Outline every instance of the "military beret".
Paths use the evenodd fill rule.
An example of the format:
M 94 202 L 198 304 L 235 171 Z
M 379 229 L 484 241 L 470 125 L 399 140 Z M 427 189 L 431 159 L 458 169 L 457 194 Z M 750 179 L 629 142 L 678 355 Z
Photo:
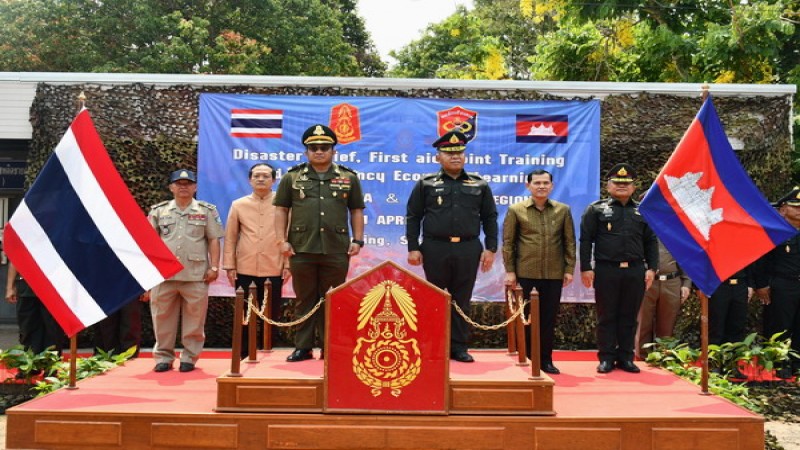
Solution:
M 607 178 L 609 181 L 623 183 L 629 183 L 633 182 L 636 178 L 636 172 L 629 164 L 625 163 L 617 164 L 610 169 L 607 174 Z
M 463 133 L 456 131 L 451 131 L 444 134 L 431 145 L 439 151 L 450 152 L 460 152 L 465 150 L 467 141 L 467 137 Z
M 171 173 L 170 178 L 170 184 L 180 180 L 187 180 L 195 183 L 197 182 L 195 172 L 185 169 L 180 169 Z
M 303 145 L 307 146 L 311 144 L 329 144 L 334 145 L 338 143 L 337 137 L 334 131 L 328 127 L 322 124 L 316 124 L 308 128 L 302 135 L 302 141 Z
M 779 207 L 783 205 L 794 206 L 800 206 L 800 187 L 795 186 L 791 191 L 775 202 L 774 206 Z

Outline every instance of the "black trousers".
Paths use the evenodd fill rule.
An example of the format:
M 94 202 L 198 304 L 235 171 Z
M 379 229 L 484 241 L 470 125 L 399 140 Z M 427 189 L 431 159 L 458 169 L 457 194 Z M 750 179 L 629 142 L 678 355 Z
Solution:
M 483 249 L 481 243 L 477 240 L 455 243 L 427 239 L 421 245 L 421 251 L 423 255 L 423 268 L 427 280 L 438 287 L 448 291 L 455 302 L 468 316 L 470 312 L 470 303 L 480 261 L 480 256 Z M 466 351 L 468 347 L 470 329 L 468 323 L 451 307 L 451 352 Z
M 724 281 L 709 299 L 709 344 L 719 345 L 728 342 L 740 342 L 746 337 L 747 305 L 748 287 L 743 283 L 732 285 Z
M 141 320 L 143 304 L 138 299 L 134 299 L 115 312 L 99 322 L 94 328 L 94 344 L 96 348 L 104 351 L 119 354 L 127 350 L 136 345 L 137 349 L 133 357 L 138 357 L 142 331 L 142 320 Z
M 764 330 L 767 338 L 776 333 L 786 331 L 781 339 L 792 338 L 792 350 L 800 354 L 800 280 L 796 280 L 774 277 L 771 281 L 771 303 L 765 306 L 765 313 Z M 800 359 L 792 358 L 792 364 L 795 369 L 800 369 Z
M 618 264 L 613 263 L 597 262 L 595 270 L 595 279 L 594 283 L 598 323 L 597 330 L 598 357 L 600 361 L 632 361 L 634 357 L 634 350 L 638 313 L 645 290 L 644 274 L 645 270 L 643 265 L 639 264 L 626 268 L 620 268 Z
M 40 300 L 36 297 L 18 297 L 16 305 L 16 312 L 19 330 L 19 338 L 20 344 L 38 354 L 50 346 L 55 346 L 55 350 L 61 353 L 62 348 L 68 348 L 68 339 L 61 328 Z
M 559 310 L 563 283 L 563 279 L 540 279 L 518 278 L 518 281 L 522 289 L 523 298 L 528 301 L 531 290 L 535 287 L 539 295 L 540 342 L 540 361 L 543 363 L 548 362 L 552 362 L 552 356 L 554 337 L 554 330 L 557 317 Z M 527 355 L 530 359 L 531 351 L 530 326 L 526 326 L 525 337 Z M 530 305 L 525 307 L 525 314 L 528 315 L 530 311 Z
M 270 280 L 271 284 L 271 300 L 270 311 L 265 311 L 273 321 L 280 317 L 282 306 L 281 291 L 282 293 L 283 280 L 281 276 L 265 277 L 259 277 L 237 273 L 236 284 L 236 288 L 242 287 L 246 299 L 249 294 L 250 285 L 254 283 L 256 291 L 255 296 L 256 301 L 259 308 L 263 305 L 265 290 L 265 284 L 266 280 Z M 248 325 L 243 325 L 242 330 L 242 336 L 241 357 L 247 356 L 249 352 Z M 279 328 L 274 326 L 271 328 L 272 343 L 277 341 Z M 257 344 L 264 341 L 257 339 Z M 260 323 L 260 319 L 255 322 Z

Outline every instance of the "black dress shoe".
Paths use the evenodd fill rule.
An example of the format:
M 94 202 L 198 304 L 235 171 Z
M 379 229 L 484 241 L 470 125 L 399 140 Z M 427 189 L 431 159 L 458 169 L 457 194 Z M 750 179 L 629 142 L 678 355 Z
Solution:
M 169 370 L 171 370 L 172 367 L 170 363 L 167 363 L 163 362 L 161 363 L 157 363 L 154 368 L 154 372 L 165 372 Z
M 474 362 L 474 358 L 466 351 L 457 351 L 455 352 L 451 352 L 450 358 L 457 361 L 462 362 L 469 363 Z
M 194 370 L 195 369 L 195 365 L 191 363 L 185 362 L 181 362 L 179 368 L 179 372 L 189 372 Z
M 631 373 L 639 373 L 640 369 L 631 361 L 620 361 L 622 362 L 617 362 L 617 367 L 626 372 Z
M 312 350 L 308 349 L 296 349 L 287 357 L 286 362 L 297 362 L 312 359 L 313 355 Z
M 560 370 L 554 366 L 552 362 L 543 362 L 541 366 L 541 370 L 546 373 L 551 374 L 560 374 Z
M 613 362 L 609 361 L 601 361 L 599 365 L 597 367 L 597 372 L 600 373 L 607 373 L 611 372 L 614 368 L 614 366 Z

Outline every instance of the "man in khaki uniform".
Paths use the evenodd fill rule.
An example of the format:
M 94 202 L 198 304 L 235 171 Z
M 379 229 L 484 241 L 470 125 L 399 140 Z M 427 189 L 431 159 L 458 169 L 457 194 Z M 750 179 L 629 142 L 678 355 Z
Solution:
M 674 329 L 682 304 L 688 299 L 692 283 L 670 253 L 659 239 L 659 268 L 653 284 L 646 291 L 639 311 L 636 344 L 636 356 L 641 359 L 646 359 L 648 351 L 643 348 L 644 344 L 654 342 L 656 338 L 670 337 L 674 335 Z
M 320 124 L 309 127 L 301 138 L 309 162 L 292 167 L 281 180 L 275 196 L 276 214 L 275 226 L 279 244 L 285 257 L 289 258 L 297 304 L 295 310 L 298 318 L 307 314 L 328 290 L 343 283 L 348 273 L 350 257 L 358 254 L 363 246 L 364 216 L 362 211 L 365 207 L 360 182 L 353 170 L 333 162 L 337 140 L 335 133 L 327 126 Z M 313 358 L 312 350 L 316 330 L 320 340 L 324 340 L 324 316 L 322 311 L 318 311 L 303 323 L 297 326 L 295 340 L 295 351 L 287 358 L 287 362 L 297 362 Z M 349 228 L 353 237 L 351 242 Z
M 183 169 L 171 173 L 169 188 L 175 199 L 154 205 L 147 218 L 167 245 L 184 267 L 182 271 L 152 289 L 150 295 L 151 312 L 156 343 L 153 353 L 157 363 L 153 371 L 162 372 L 170 370 L 175 356 L 175 344 L 179 318 L 182 312 L 181 330 L 183 350 L 180 357 L 180 372 L 193 371 L 205 341 L 204 327 L 207 313 L 208 299 L 208 284 L 217 279 L 220 254 L 219 238 L 224 234 L 218 211 L 214 205 L 194 199 L 197 186 L 194 172 Z

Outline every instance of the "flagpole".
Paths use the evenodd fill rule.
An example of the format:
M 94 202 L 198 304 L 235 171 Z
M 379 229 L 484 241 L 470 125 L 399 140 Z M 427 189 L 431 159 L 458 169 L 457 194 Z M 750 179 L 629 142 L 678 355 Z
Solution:
M 65 389 L 77 389 L 76 383 L 77 363 L 77 334 L 75 334 L 70 337 L 70 363 L 69 384 Z
M 77 371 L 77 332 L 70 337 L 70 346 L 69 383 L 66 388 L 71 390 L 78 389 L 76 385 Z M 82 90 L 78 96 L 78 114 L 85 106 L 86 96 Z
M 701 360 L 702 364 L 701 369 L 701 395 L 710 395 L 708 388 L 709 380 L 708 349 L 708 327 L 709 305 L 709 299 L 701 290 L 697 291 L 701 304 Z M 702 101 L 705 102 L 709 95 L 709 84 L 703 83 L 701 87 L 702 91 L 701 96 Z

